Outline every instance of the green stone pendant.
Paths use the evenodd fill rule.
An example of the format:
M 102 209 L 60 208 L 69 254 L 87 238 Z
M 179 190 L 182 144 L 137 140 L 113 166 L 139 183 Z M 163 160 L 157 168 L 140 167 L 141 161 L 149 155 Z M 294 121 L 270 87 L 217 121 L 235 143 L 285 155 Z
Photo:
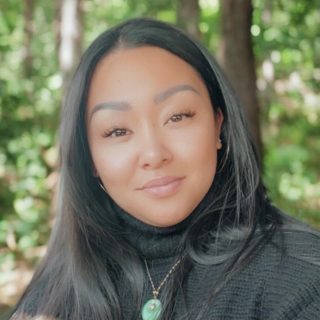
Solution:
M 149 299 L 144 305 L 142 311 L 142 319 L 145 320 L 157 320 L 159 317 L 162 309 L 162 305 L 159 299 Z

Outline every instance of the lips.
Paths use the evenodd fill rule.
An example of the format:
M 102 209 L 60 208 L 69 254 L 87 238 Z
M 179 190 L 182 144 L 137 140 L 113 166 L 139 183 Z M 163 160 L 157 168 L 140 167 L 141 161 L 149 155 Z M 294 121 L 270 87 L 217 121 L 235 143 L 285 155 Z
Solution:
M 185 177 L 181 177 L 165 176 L 167 177 L 163 177 L 151 180 L 144 184 L 143 187 L 142 187 L 137 190 L 142 190 L 149 194 L 153 196 L 160 197 L 164 197 L 169 196 L 174 194 L 178 191 L 181 184 Z

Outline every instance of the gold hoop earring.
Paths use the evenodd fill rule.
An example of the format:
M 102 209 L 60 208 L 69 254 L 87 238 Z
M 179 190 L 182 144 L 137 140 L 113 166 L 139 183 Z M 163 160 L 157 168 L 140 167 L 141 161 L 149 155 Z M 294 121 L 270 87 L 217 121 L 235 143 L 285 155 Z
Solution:
M 106 193 L 108 193 L 106 189 L 102 183 L 100 179 L 99 178 L 98 183 L 99 185 L 102 190 Z

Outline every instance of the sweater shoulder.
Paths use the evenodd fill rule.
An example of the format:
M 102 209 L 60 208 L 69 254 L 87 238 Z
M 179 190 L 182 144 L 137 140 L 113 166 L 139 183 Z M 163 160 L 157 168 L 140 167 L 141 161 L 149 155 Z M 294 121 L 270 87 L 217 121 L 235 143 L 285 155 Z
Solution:
M 262 246 L 255 254 L 250 257 L 249 262 L 232 275 L 216 294 L 207 317 L 209 319 L 219 316 L 224 319 L 228 315 L 228 319 L 253 319 L 292 320 L 301 319 L 316 320 L 320 312 L 320 274 L 320 233 L 298 223 L 293 225 L 285 225 L 275 232 L 271 240 Z M 190 289 L 193 299 L 199 292 L 213 292 L 214 285 L 226 276 L 223 263 L 205 266 L 197 265 L 190 278 Z
M 266 246 L 265 251 L 262 255 L 266 258 L 270 258 L 270 255 L 275 257 L 278 261 L 279 265 L 295 261 L 297 262 L 292 264 L 293 269 L 296 263 L 305 265 L 305 267 L 316 268 L 316 269 L 320 268 L 320 232 L 302 224 L 301 222 L 293 225 L 285 225 L 275 233 L 270 242 Z
M 259 252 L 248 269 L 252 268 L 259 272 L 261 278 L 268 279 L 270 285 L 272 279 L 277 286 L 282 283 L 289 285 L 291 282 L 293 287 L 299 287 L 300 282 L 302 285 L 306 282 L 320 282 L 320 232 L 312 229 L 302 224 L 296 224 L 294 225 L 285 225 L 275 233 L 270 241 Z
M 257 265 L 256 271 L 263 270 L 260 274 L 261 298 L 261 309 L 263 312 L 263 317 L 267 319 L 317 319 L 310 316 L 310 312 L 315 312 L 314 308 L 320 305 L 320 235 L 318 231 L 314 231 L 300 224 L 288 227 L 284 226 L 280 231 L 275 234 L 273 238 L 257 256 Z M 305 317 L 301 316 L 305 313 Z

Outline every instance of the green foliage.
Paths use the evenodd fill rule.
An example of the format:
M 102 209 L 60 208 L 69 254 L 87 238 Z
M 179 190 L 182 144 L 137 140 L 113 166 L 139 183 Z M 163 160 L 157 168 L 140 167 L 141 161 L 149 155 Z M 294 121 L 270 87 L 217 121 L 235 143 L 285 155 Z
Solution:
M 259 79 L 263 118 L 263 126 L 265 151 L 264 176 L 272 199 L 284 210 L 310 223 L 320 227 L 320 173 L 319 169 L 320 149 L 320 96 L 319 92 L 320 68 L 320 14 L 318 1 L 295 2 L 283 1 L 272 2 L 273 7 L 269 8 L 265 1 L 255 1 L 254 25 L 259 29 L 254 35 L 256 57 L 260 66 L 259 70 Z
M 26 49 L 24 45 L 25 38 L 23 21 L 21 13 L 23 11 L 22 2 L 17 1 L 4 4 L 5 10 L 1 12 L 0 33 L 0 58 L 2 62 L 0 76 L 0 117 L 1 121 L 0 134 L 1 138 L 0 153 L 0 247 L 4 248 L 3 258 L 11 259 L 12 253 L 18 256 L 28 249 L 45 243 L 49 232 L 48 215 L 52 193 L 48 185 L 48 179 L 54 168 L 54 164 L 50 156 L 55 145 L 60 89 L 61 82 L 59 77 L 51 22 L 53 21 L 53 7 L 36 5 L 33 22 L 33 30 L 43 30 L 33 39 L 30 47 L 33 58 L 31 71 L 27 70 L 25 59 Z

